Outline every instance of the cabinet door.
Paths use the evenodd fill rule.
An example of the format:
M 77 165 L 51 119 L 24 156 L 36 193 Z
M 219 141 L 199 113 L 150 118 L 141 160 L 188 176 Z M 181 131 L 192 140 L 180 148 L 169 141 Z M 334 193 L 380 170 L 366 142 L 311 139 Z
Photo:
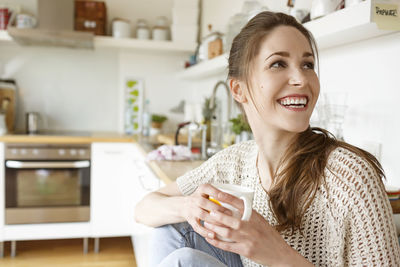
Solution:
M 147 194 L 158 189 L 162 186 L 164 186 L 164 184 L 153 172 L 146 163 L 145 156 L 144 157 L 138 148 L 136 155 L 137 155 L 136 159 L 134 163 L 136 169 L 137 177 L 137 190 L 136 190 L 139 200 L 143 198 Z M 151 228 L 145 226 L 141 224 L 134 222 L 133 235 L 143 235 L 148 233 Z
M 137 171 L 134 163 L 136 159 L 136 150 L 133 143 L 92 143 L 92 149 L 91 188 L 91 222 L 92 234 L 94 237 L 109 236 L 124 236 L 132 234 L 134 223 L 134 208 L 139 198 L 137 182 Z

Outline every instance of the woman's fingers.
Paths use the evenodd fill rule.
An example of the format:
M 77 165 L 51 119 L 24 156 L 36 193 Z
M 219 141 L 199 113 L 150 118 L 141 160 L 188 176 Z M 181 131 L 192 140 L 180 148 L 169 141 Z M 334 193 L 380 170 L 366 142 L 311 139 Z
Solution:
M 201 224 L 199 219 L 193 219 L 195 218 L 188 220 L 188 223 L 192 226 L 193 230 L 202 236 L 206 238 L 214 238 L 215 234 L 213 231 L 206 228 L 202 225 Z
M 211 211 L 210 213 L 210 217 L 217 222 L 235 230 L 239 230 L 241 228 L 242 222 L 240 218 L 237 218 L 218 211 Z
M 244 205 L 243 200 L 232 195 L 224 192 L 219 192 L 219 193 L 216 197 L 216 199 L 220 202 L 222 202 L 230 205 L 236 208 L 242 213 L 243 213 L 244 209 Z

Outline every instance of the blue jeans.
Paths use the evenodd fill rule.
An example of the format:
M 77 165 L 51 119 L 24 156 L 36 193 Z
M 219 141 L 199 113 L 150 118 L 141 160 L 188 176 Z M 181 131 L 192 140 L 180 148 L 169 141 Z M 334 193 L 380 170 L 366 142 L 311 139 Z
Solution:
M 186 221 L 185 223 L 181 223 L 163 226 L 155 229 L 154 230 L 151 242 L 150 266 L 153 267 L 157 266 L 160 267 L 216 267 L 243 267 L 241 260 L 239 255 L 234 253 L 225 251 L 215 247 L 208 243 L 202 236 L 195 232 L 191 226 Z

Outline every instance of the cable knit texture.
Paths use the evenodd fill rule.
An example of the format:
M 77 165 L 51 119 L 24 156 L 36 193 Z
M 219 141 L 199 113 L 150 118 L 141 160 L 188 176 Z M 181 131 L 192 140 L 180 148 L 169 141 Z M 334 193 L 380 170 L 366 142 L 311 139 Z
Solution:
M 281 233 L 284 239 L 288 244 L 316 266 L 400 266 L 400 250 L 395 228 L 391 207 L 380 179 L 374 169 L 362 158 L 346 149 L 338 147 L 330 153 L 324 173 L 326 182 L 319 187 L 315 198 L 305 214 L 301 228 L 304 236 L 297 230 L 293 235 L 289 236 L 290 231 Z M 177 183 L 183 195 L 189 195 L 195 191 L 200 184 L 217 182 L 241 185 L 253 188 L 255 192 L 253 205 L 253 209 L 263 216 L 273 226 L 278 223 L 269 207 L 269 197 L 261 185 L 256 165 L 258 150 L 255 141 L 248 141 L 227 148 L 215 155 L 199 167 L 178 178 Z M 245 267 L 262 266 L 242 256 L 242 262 Z

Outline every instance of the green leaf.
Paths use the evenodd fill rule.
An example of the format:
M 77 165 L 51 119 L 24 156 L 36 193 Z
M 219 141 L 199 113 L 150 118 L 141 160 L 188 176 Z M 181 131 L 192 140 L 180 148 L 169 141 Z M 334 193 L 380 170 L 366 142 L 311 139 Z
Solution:
M 138 106 L 134 106 L 133 109 L 133 111 L 138 112 L 139 111 L 139 107 Z
M 130 88 L 134 87 L 137 83 L 137 81 L 134 81 L 131 80 L 127 81 L 127 86 Z
M 136 96 L 140 95 L 139 94 L 139 91 L 137 89 L 133 90 L 130 94 Z
M 139 127 L 138 123 L 134 123 L 133 128 L 134 126 L 134 128 L 136 131 Z

